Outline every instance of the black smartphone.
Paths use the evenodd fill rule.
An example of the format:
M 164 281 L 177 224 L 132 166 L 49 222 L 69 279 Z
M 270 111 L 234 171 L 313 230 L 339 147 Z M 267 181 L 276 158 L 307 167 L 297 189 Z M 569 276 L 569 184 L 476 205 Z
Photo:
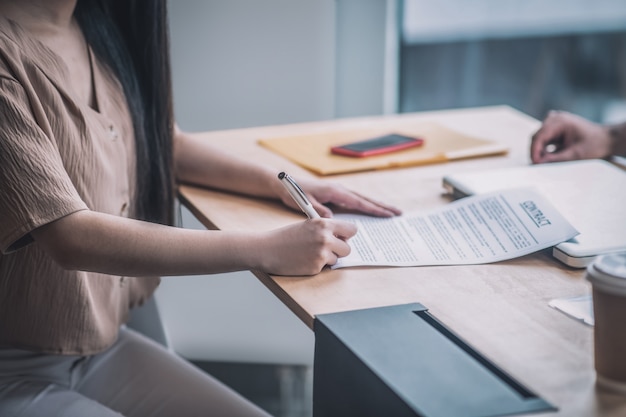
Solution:
M 399 134 L 388 134 L 382 136 L 371 138 L 337 146 L 331 147 L 331 152 L 340 155 L 354 157 L 365 157 L 375 155 L 380 155 L 405 149 L 422 145 L 424 143 L 423 139 Z

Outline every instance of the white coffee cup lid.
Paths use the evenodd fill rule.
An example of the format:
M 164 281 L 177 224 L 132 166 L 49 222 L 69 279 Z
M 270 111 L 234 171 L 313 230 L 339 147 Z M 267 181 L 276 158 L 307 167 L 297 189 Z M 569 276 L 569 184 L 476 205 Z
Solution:
M 593 285 L 599 289 L 609 293 L 626 296 L 626 252 L 603 255 L 598 257 L 587 267 L 587 278 Z

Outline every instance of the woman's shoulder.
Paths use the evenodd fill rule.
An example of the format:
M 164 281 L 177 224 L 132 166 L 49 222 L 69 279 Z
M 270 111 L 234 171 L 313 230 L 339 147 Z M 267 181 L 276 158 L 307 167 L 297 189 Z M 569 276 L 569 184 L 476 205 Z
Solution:
M 15 23 L 5 18 L 0 17 L 0 78 L 7 79 L 15 79 L 12 75 L 11 67 L 13 67 L 23 59 L 21 49 L 18 43 L 17 33 L 15 31 Z
M 17 23 L 4 17 L 0 17 L 0 77 L 6 79 L 12 79 L 18 81 L 25 76 L 29 78 L 36 74 L 39 71 L 33 71 L 34 68 L 54 68 L 58 66 L 51 58 L 46 50 L 26 33 Z

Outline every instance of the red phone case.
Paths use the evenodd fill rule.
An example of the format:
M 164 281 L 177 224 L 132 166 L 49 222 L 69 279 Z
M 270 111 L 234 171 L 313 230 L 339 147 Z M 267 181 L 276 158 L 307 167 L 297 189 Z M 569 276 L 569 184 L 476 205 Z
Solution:
M 393 134 L 383 136 L 355 142 L 338 146 L 331 147 L 331 152 L 338 155 L 354 157 L 364 157 L 385 154 L 423 145 L 424 140 L 419 138 L 410 137 L 403 135 Z M 391 138 L 402 140 L 399 142 L 395 143 L 383 144 Z M 350 147 L 363 147 L 363 149 L 350 149 Z

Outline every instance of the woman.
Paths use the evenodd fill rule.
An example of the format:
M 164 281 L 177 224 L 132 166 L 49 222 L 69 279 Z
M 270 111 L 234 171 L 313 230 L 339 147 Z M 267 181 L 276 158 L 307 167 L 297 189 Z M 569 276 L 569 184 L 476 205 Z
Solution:
M 357 232 L 351 224 L 326 218 L 310 220 L 262 234 L 187 230 L 171 227 L 175 181 L 226 189 L 255 196 L 281 199 L 288 207 L 297 208 L 273 171 L 230 156 L 173 127 L 165 0 L 0 0 L 0 262 L 0 416 L 114 416 L 262 415 L 266 414 L 205 374 L 141 336 L 123 327 L 129 309 L 151 296 L 161 275 L 201 274 L 253 269 L 275 274 L 312 275 L 350 251 L 346 241 Z M 301 182 L 319 213 L 328 218 L 332 214 L 325 204 L 335 204 L 377 216 L 394 216 L 399 210 L 372 201 L 334 185 L 313 181 Z

